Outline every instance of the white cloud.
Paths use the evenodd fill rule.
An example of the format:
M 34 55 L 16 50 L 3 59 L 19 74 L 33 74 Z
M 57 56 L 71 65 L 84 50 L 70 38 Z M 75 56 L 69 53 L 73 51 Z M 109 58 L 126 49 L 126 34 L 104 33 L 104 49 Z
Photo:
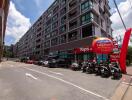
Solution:
M 22 36 L 22 35 L 26 33 L 26 31 L 30 28 L 31 24 L 30 19 L 25 17 L 25 16 L 20 13 L 22 12 L 19 12 L 16 8 L 14 3 L 12 2 L 10 2 L 9 15 L 8 14 L 7 25 L 6 32 L 6 36 L 10 36 L 16 39 L 15 40 L 14 42 L 18 41 Z
M 130 3 L 130 1 L 132 2 L 132 0 L 131 0 L 127 0 L 125 1 L 120 3 L 118 6 L 119 9 L 123 19 L 127 28 L 132 28 L 132 9 Z M 122 39 L 123 38 L 125 31 L 125 30 L 122 23 L 118 13 L 117 10 L 112 14 L 111 18 L 112 24 L 113 22 L 112 27 L 114 31 L 113 32 L 113 36 L 115 37 L 121 35 Z

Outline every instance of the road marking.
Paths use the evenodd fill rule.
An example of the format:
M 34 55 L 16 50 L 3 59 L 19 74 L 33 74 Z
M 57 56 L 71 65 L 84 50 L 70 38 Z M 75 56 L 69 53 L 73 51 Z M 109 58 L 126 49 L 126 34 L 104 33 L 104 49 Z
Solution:
M 121 82 L 123 83 L 121 84 L 132 85 L 132 83 L 125 82 Z
M 33 76 L 33 75 L 29 73 L 25 73 L 25 75 L 34 79 L 36 80 L 39 79 Z
M 31 71 L 36 72 L 49 77 L 52 78 L 53 78 L 60 81 L 72 86 L 73 86 L 81 90 L 93 95 L 103 99 L 106 100 L 110 100 L 105 97 L 93 92 L 83 88 L 70 82 L 64 80 L 60 78 L 56 77 L 52 75 L 46 74 L 48 73 L 41 72 L 37 70 L 32 69 L 24 67 L 22 68 L 24 68 Z
M 50 71 L 48 72 L 53 73 L 58 75 L 62 75 L 64 74 L 56 72 Z

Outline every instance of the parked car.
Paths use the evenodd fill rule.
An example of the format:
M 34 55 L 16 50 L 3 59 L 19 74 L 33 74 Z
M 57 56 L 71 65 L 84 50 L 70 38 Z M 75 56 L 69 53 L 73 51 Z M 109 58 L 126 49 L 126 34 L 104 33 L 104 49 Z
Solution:
M 27 60 L 26 63 L 29 64 L 34 64 L 34 61 L 32 60 Z
M 48 63 L 48 67 L 69 67 L 71 65 L 71 61 L 67 59 L 61 58 L 58 56 L 50 56 L 47 61 L 47 62 L 44 63 Z
M 78 70 L 82 69 L 81 68 L 81 67 L 77 62 L 73 62 L 71 65 L 71 69 L 75 71 Z

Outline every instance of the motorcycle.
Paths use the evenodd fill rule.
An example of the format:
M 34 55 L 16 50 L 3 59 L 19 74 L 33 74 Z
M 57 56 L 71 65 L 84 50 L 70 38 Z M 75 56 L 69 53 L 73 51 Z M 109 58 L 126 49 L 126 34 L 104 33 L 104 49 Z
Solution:
M 109 77 L 111 74 L 111 72 L 108 64 L 104 63 L 100 66 L 101 68 L 101 76 L 104 77 Z
M 87 67 L 86 68 L 86 72 L 90 74 L 94 73 L 95 71 L 95 64 L 93 62 L 89 62 Z
M 115 79 L 120 79 L 122 76 L 121 71 L 117 63 L 112 64 L 109 66 L 111 66 L 111 70 L 112 78 Z
M 88 62 L 84 61 L 82 64 L 82 65 L 81 69 L 83 73 L 86 72 L 86 69 L 88 65 Z

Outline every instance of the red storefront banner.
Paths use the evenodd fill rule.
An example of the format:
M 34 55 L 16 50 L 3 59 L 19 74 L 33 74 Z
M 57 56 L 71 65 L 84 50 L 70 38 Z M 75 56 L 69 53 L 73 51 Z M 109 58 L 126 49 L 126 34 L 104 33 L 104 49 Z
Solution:
M 78 54 L 82 53 L 86 53 L 94 51 L 92 49 L 92 47 L 86 47 L 84 48 L 76 48 L 74 49 L 74 53 Z
M 108 54 L 112 52 L 113 50 L 113 41 L 111 39 L 107 38 L 98 38 L 94 40 L 92 44 L 93 51 L 96 53 L 101 54 Z
M 121 71 L 124 73 L 126 73 L 126 57 L 128 45 L 129 42 L 132 29 L 131 28 L 129 29 L 125 32 L 124 40 L 123 38 L 123 43 L 121 49 L 120 57 L 119 64 L 120 62 Z
M 120 56 L 118 55 L 120 54 L 111 54 L 110 56 L 110 60 L 111 62 L 115 62 L 119 61 Z

